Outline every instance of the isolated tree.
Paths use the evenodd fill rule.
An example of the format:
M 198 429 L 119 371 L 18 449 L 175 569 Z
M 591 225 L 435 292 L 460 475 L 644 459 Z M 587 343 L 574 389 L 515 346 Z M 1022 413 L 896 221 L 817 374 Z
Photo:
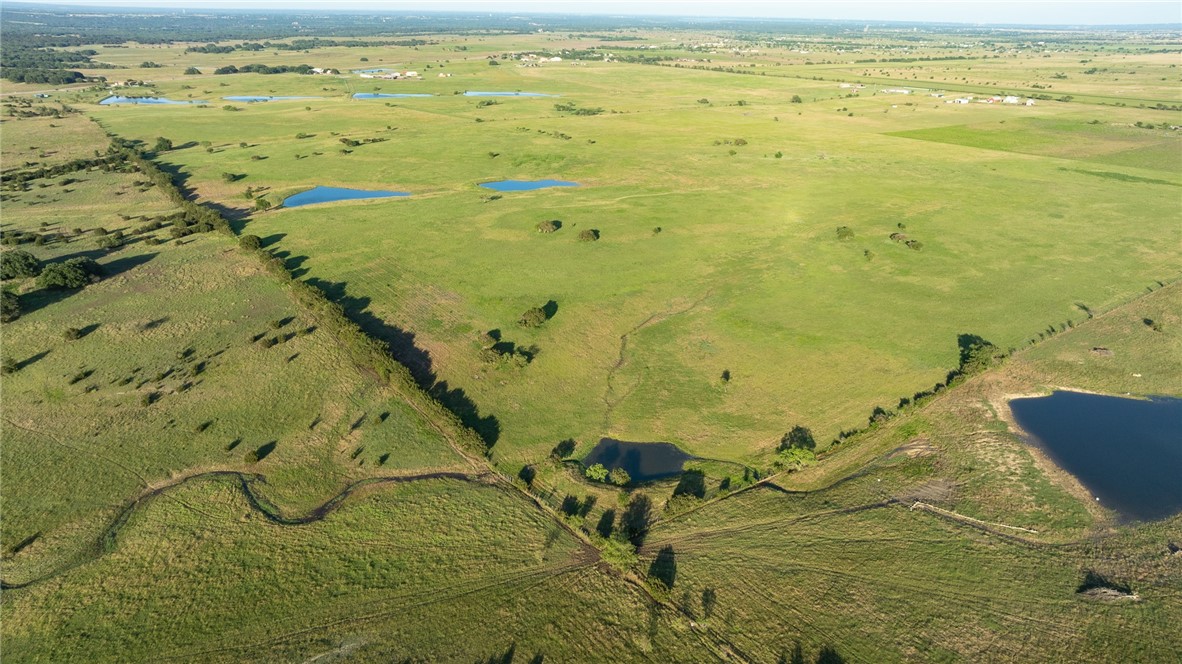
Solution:
M 82 332 L 77 328 L 71 327 L 67 327 L 63 332 L 63 339 L 70 341 L 77 340 L 82 337 Z
M 29 252 L 21 250 L 13 250 L 0 253 L 0 279 L 6 279 L 23 278 L 37 276 L 41 271 L 41 263 Z
M 701 597 L 702 613 L 704 618 L 709 619 L 712 615 L 717 604 L 717 592 L 712 588 L 707 588 L 702 591 Z
M 37 280 L 38 286 L 48 289 L 74 289 L 81 288 L 91 282 L 97 281 L 101 270 L 93 260 L 85 258 L 75 258 L 59 263 L 55 263 L 45 266 Z
M 699 470 L 688 470 L 682 473 L 678 483 L 673 492 L 673 496 L 689 495 L 700 499 L 705 497 L 707 488 L 705 481 L 705 474 Z
M 778 449 L 782 451 L 794 448 L 811 450 L 815 449 L 816 444 L 811 430 L 800 425 L 796 425 L 787 433 L 782 438 Z
M 158 137 L 153 148 L 153 152 L 158 153 L 169 151 L 175 148 L 172 141 L 165 137 Z
M 608 475 L 607 469 L 601 464 L 597 463 L 585 469 L 585 476 L 594 481 L 602 482 L 606 480 Z
M 649 578 L 662 584 L 667 589 L 672 589 L 675 583 L 677 572 L 676 556 L 673 547 L 669 544 L 660 549 L 656 557 L 651 564 L 649 570 Z
M 1000 354 L 998 348 L 992 343 L 977 335 L 969 334 L 960 334 L 958 338 L 958 345 L 960 352 L 960 360 L 959 371 L 965 375 L 972 375 L 983 371 L 991 366 Z
M 196 67 L 190 66 L 184 71 L 184 75 L 200 75 L 201 71 Z
M 619 486 L 625 486 L 632 482 L 629 474 L 624 468 L 614 468 L 608 475 L 608 481 L 613 484 Z
M 256 235 L 242 235 L 239 241 L 240 248 L 251 251 L 258 250 L 261 246 L 261 239 Z
M 646 494 L 638 493 L 633 496 L 621 518 L 621 526 L 625 535 L 633 545 L 640 546 L 646 536 L 653 517 L 652 512 L 653 508 L 651 499 Z
M 597 533 L 602 537 L 606 538 L 611 536 L 615 527 L 615 523 L 616 513 L 614 509 L 606 509 L 602 514 L 596 526 Z
M 537 474 L 535 467 L 531 465 L 524 465 L 517 475 L 527 486 L 531 485 Z
M 566 439 L 555 445 L 551 452 L 551 456 L 555 459 L 560 460 L 563 458 L 568 457 L 576 450 L 576 442 L 572 439 Z
M 802 98 L 798 95 L 793 95 L 790 101 L 792 103 L 802 103 Z
M 533 307 L 522 314 L 518 321 L 519 326 L 534 328 L 539 327 L 545 323 L 547 319 L 547 315 L 545 311 L 542 307 Z
M 0 292 L 0 322 L 9 322 L 20 317 L 20 299 L 18 294 L 12 291 L 4 290 Z
M 254 208 L 258 211 L 265 211 L 270 209 L 273 205 L 269 201 L 263 198 L 256 198 Z

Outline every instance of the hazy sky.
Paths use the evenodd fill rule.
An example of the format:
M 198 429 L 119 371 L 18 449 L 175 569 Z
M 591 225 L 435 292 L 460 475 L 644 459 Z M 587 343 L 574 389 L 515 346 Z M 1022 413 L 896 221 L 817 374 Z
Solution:
M 1182 23 L 1182 0 L 826 0 L 585 0 L 578 2 L 566 0 L 156 0 L 67 0 L 59 4 L 97 6 L 146 7 L 194 7 L 236 9 L 289 9 L 440 10 L 539 13 L 651 14 L 672 15 L 956 22 L 965 23 L 1100 24 Z

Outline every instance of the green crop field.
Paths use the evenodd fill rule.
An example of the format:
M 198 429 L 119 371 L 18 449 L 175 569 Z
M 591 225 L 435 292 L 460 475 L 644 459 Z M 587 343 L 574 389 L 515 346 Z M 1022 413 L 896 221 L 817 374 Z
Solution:
M 798 26 L 799 33 L 696 27 L 468 30 L 459 23 L 445 30 L 342 28 L 331 43 L 292 41 L 243 23 L 219 38 L 102 39 L 60 48 L 87 49 L 79 83 L 3 82 L 0 134 L 5 321 L 0 329 L 0 633 L 5 661 L 612 661 L 1167 661 L 1180 649 L 1182 516 L 1129 523 L 1019 434 L 1008 399 L 1066 388 L 1108 394 L 1182 396 L 1182 91 L 1177 30 L 924 33 Z M 679 476 L 612 483 L 579 461 L 602 439 L 671 443 L 693 457 Z M 284 207 L 284 199 L 319 186 L 406 192 L 411 196 Z M 480 184 L 546 178 L 579 185 L 499 193 Z M 330 74 L 215 72 L 258 65 L 334 69 Z M 782 438 L 797 425 L 809 428 L 816 448 L 783 450 Z M 158 96 L 191 104 L 98 104 L 109 95 Z M 49 279 L 70 264 L 91 271 L 64 288 Z M 419 72 L 403 81 L 360 76 L 369 68 Z M 30 57 L 25 27 L 4 59 Z M 251 95 L 302 97 L 261 103 L 223 99 Z M 465 96 L 466 91 L 539 93 L 547 96 Z M 425 97 L 352 98 L 368 92 Z

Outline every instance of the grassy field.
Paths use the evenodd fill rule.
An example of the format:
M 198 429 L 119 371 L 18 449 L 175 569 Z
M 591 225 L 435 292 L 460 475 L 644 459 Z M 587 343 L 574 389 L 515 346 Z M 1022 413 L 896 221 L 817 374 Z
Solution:
M 1180 100 L 1170 36 L 960 44 L 955 34 L 923 45 L 924 62 L 901 35 L 766 37 L 643 29 L 626 41 L 571 34 L 432 36 L 422 46 L 185 54 L 187 44 L 95 46 L 109 80 L 149 79 L 117 91 L 209 102 L 198 106 L 97 106 L 107 90 L 52 93 L 83 113 L 2 121 L 4 171 L 94 157 L 114 135 L 152 149 L 159 136 L 176 147 L 150 155 L 192 199 L 224 213 L 237 233 L 251 235 L 404 362 L 426 392 L 381 376 L 327 317 L 230 236 L 134 230 L 180 209 L 140 173 L 83 170 L 4 189 L 2 232 L 37 232 L 47 239 L 19 246 L 45 263 L 90 256 L 107 274 L 79 291 L 45 292 L 31 279 L 4 282 L 21 294 L 22 317 L 3 325 L 0 351 L 16 368 L 3 376 L 0 523 L 3 657 L 16 661 L 1030 661 L 1167 661 L 1179 648 L 1181 518 L 1126 525 L 1016 433 L 1007 399 L 1063 388 L 1118 394 L 1177 394 L 1182 365 L 1179 196 L 1182 166 L 1179 112 L 1136 107 Z M 679 477 L 623 490 L 587 481 L 577 461 L 601 437 L 674 443 L 698 457 L 705 495 L 678 495 Z M 897 403 L 946 379 L 967 333 L 1016 351 L 1003 362 L 914 408 Z M 422 81 L 383 81 L 346 76 L 209 75 L 215 67 L 253 63 L 420 70 Z M 273 203 L 317 185 L 410 191 L 410 198 L 254 212 L 256 197 Z M 667 58 L 659 66 L 574 59 L 521 68 L 500 53 L 594 47 Z M 790 472 L 773 465 L 780 435 L 798 423 L 814 429 L 821 459 Z M 944 103 L 927 88 L 981 94 L 1025 90 L 1052 95 L 1031 106 Z M 637 550 L 625 538 L 623 514 L 638 495 L 652 499 L 653 526 Z M 578 187 L 498 194 L 477 185 L 494 179 L 573 179 Z M 456 443 L 464 435 L 431 399 L 451 408 L 492 446 L 487 461 Z M 901 412 L 830 448 L 838 432 L 864 426 L 875 406 Z M 1130 595 L 1108 600 L 1076 591 L 1097 577 Z M 542 92 L 555 98 L 465 98 L 463 90 Z M 228 95 L 309 95 L 317 99 L 248 103 L 221 100 Z M 432 98 L 352 100 L 370 91 L 432 93 Z M 517 323 L 534 306 L 548 313 L 540 327 Z M 103 249 L 101 232 L 125 234 L 124 247 Z M 549 454 L 565 438 L 577 443 L 565 462 Z
M 34 577 L 77 557 L 88 541 L 136 494 L 169 478 L 213 468 L 246 468 L 268 474 L 268 496 L 293 510 L 322 501 L 348 481 L 377 473 L 453 467 L 462 461 L 416 410 L 364 373 L 350 368 L 348 356 L 286 295 L 278 282 L 225 237 L 197 235 L 152 246 L 142 240 L 167 233 L 130 236 L 141 215 L 170 213 L 173 205 L 160 193 L 135 186 L 136 174 L 92 172 L 71 175 L 78 183 L 47 187 L 53 198 L 43 204 L 23 191 L 5 203 L 5 231 L 41 232 L 58 238 L 42 246 L 22 245 L 46 263 L 84 255 L 98 260 L 107 276 L 78 293 L 38 290 L 31 279 L 21 284 L 23 316 L 4 326 L 3 354 L 20 368 L 4 378 L 4 519 L 5 581 L 15 582 Z M 48 118 L 6 122 L 5 141 L 36 135 Z M 100 248 L 92 231 L 100 226 L 129 234 L 129 244 L 112 251 Z M 90 125 L 87 148 L 105 148 L 105 135 Z M 246 453 L 267 449 L 258 465 L 244 462 Z M 64 338 L 67 328 L 80 330 L 81 339 Z M 85 135 L 81 126 L 66 137 Z
M 702 661 L 708 654 L 673 616 L 654 615 L 636 589 L 598 570 L 578 541 L 516 497 L 495 488 L 436 479 L 377 490 L 352 498 L 325 521 L 294 527 L 278 526 L 259 519 L 233 486 L 218 481 L 196 484 L 154 501 L 131 519 L 114 552 L 72 574 L 5 599 L 5 656 L 16 661 L 60 661 L 86 655 L 87 661 L 302 661 L 315 656 L 391 661 L 484 661 L 514 649 L 521 662 L 540 657 L 548 661 Z
M 790 95 L 841 92 L 833 83 L 605 63 L 532 69 L 458 65 L 453 79 L 371 82 L 382 90 L 440 92 L 436 98 L 352 101 L 341 98 L 243 105 L 230 122 L 221 108 L 97 108 L 92 111 L 112 132 L 148 141 L 166 133 L 176 144 L 211 142 L 166 154 L 204 197 L 246 211 L 245 187 L 262 188 L 272 201 L 317 184 L 411 191 L 410 200 L 328 205 L 252 216 L 244 231 L 270 238 L 301 276 L 326 287 L 375 333 L 404 345 L 403 359 L 468 397 L 499 425 L 494 453 L 507 465 L 535 460 L 563 437 L 591 445 L 601 436 L 675 442 L 695 454 L 738 461 L 759 460 L 793 423 L 805 423 L 826 438 L 862 422 L 872 409 L 935 383 L 955 366 L 957 334 L 976 333 L 1003 347 L 1019 346 L 1045 326 L 1081 317 L 1077 301 L 1101 312 L 1178 273 L 1176 240 L 1177 132 L 1130 127 L 1145 112 L 1052 102 L 1028 108 L 932 103 L 886 95 L 793 104 Z M 330 78 L 233 75 L 190 92 L 312 94 Z M 555 109 L 554 99 L 501 99 L 492 107 L 447 93 L 461 89 L 522 90 L 561 94 L 560 102 L 619 111 L 581 118 Z M 481 334 L 498 329 L 506 343 L 539 351 L 529 366 L 518 369 L 482 361 Z M 577 180 L 578 188 L 511 194 L 494 201 L 475 184 L 498 178 Z M 514 324 L 521 311 L 550 301 L 559 307 L 554 319 L 535 331 Z M 562 219 L 563 229 L 547 236 L 533 231 L 539 220 Z M 342 154 L 339 139 L 386 139 Z M 923 244 L 918 252 L 888 237 L 901 232 Z M 601 231 L 598 243 L 575 241 L 586 227 Z M 849 226 L 855 239 L 838 241 L 835 227 Z M 230 185 L 221 180 L 223 171 L 246 176 Z M 180 94 L 173 83 L 159 83 L 162 94 Z

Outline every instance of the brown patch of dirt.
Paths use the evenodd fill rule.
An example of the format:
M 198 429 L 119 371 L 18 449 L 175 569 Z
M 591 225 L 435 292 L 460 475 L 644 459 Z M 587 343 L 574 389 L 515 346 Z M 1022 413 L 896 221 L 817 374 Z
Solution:
M 1139 602 L 1141 599 L 1138 594 L 1131 592 L 1127 593 L 1117 589 L 1105 587 L 1093 588 L 1079 592 L 1079 596 L 1098 601 L 1109 602 L 1126 601 Z

